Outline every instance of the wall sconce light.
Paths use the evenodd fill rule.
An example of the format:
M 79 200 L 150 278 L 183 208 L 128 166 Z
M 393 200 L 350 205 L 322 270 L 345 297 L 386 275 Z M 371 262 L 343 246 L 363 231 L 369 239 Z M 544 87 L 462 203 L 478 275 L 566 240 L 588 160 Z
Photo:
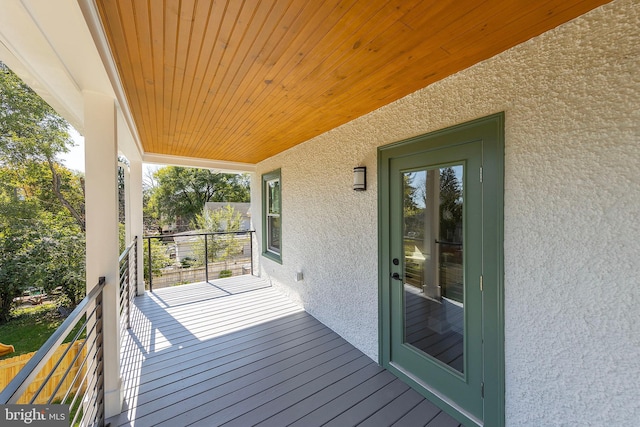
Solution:
M 353 169 L 354 173 L 354 180 L 353 189 L 356 191 L 366 191 L 366 167 L 356 167 Z

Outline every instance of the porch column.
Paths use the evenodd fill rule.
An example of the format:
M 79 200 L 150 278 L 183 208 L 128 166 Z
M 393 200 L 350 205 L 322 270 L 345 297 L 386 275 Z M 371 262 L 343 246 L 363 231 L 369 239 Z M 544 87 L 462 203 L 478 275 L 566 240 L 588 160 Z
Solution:
M 141 159 L 129 159 L 130 163 L 129 196 L 130 205 L 128 218 L 130 218 L 130 228 L 132 236 L 138 236 L 137 258 L 138 262 L 137 277 L 138 277 L 137 290 L 137 294 L 141 295 L 145 293 L 144 277 L 143 258 L 144 254 L 143 249 L 143 242 L 142 237 L 144 233 L 143 220 L 143 188 L 142 184 L 143 168 Z
M 439 169 L 427 170 L 426 177 L 426 198 L 424 230 L 425 271 L 423 291 L 426 296 L 439 300 L 441 296 L 441 289 L 439 283 L 439 255 L 438 246 L 436 242 L 439 238 L 440 177 L 439 176 Z
M 113 98 L 95 92 L 84 92 L 85 168 L 85 189 L 87 284 L 87 292 L 96 285 L 99 277 L 104 276 L 106 280 L 103 299 L 104 359 L 105 416 L 109 417 L 120 413 L 122 402 L 122 392 L 120 370 L 120 335 L 118 305 L 118 260 L 119 256 L 118 237 L 117 151 L 117 132 L 115 103 Z

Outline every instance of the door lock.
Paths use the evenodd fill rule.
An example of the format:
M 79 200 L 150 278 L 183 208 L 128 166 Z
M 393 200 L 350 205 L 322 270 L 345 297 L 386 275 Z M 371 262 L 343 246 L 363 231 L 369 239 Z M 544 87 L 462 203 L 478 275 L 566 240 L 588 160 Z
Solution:
M 400 273 L 395 272 L 390 275 L 391 278 L 395 280 L 402 281 L 402 279 L 399 274 Z

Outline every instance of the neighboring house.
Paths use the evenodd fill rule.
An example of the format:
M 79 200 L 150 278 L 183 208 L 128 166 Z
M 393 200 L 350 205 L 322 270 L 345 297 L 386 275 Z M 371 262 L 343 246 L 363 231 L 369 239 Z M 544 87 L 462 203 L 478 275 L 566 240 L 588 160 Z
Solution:
M 592 6 L 510 47 L 481 57 L 447 77 L 430 80 L 448 65 L 447 58 L 461 51 L 475 57 L 473 38 L 448 31 L 432 53 L 433 60 L 414 63 L 414 50 L 397 59 L 402 69 L 392 70 L 394 59 L 379 67 L 387 71 L 380 87 L 371 78 L 377 67 L 350 69 L 360 77 L 353 82 L 341 68 L 310 67 L 299 85 L 335 83 L 338 88 L 363 83 L 359 93 L 313 92 L 296 123 L 287 122 L 288 106 L 296 99 L 285 84 L 266 76 L 255 79 L 262 86 L 249 89 L 225 74 L 219 79 L 244 97 L 229 109 L 264 98 L 275 104 L 258 118 L 234 117 L 233 124 L 258 123 L 254 134 L 215 122 L 207 129 L 244 139 L 240 149 L 221 138 L 218 146 L 235 148 L 238 153 L 210 158 L 202 147 L 157 142 L 169 126 L 149 132 L 148 127 L 179 108 L 151 109 L 126 100 L 156 99 L 150 87 L 164 76 L 140 65 L 137 56 L 155 45 L 149 36 L 137 44 L 131 73 L 119 73 L 112 56 L 126 37 L 114 36 L 117 47 L 109 45 L 92 1 L 37 2 L 17 0 L 0 5 L 0 57 L 84 133 L 87 147 L 87 283 L 117 275 L 117 248 L 115 168 L 105 161 L 121 152 L 131 161 L 131 191 L 141 195 L 142 161 L 252 173 L 251 215 L 256 231 L 260 274 L 352 344 L 469 425 L 510 426 L 595 425 L 599 426 L 636 425 L 639 417 L 640 337 L 640 258 L 640 5 L 637 0 L 556 3 L 536 11 L 541 21 L 570 12 L 557 5 Z M 438 213 L 439 175 L 448 167 L 459 168 L 464 189 L 463 230 L 452 242 L 442 239 L 444 213 Z M 403 200 L 417 174 L 426 176 L 424 202 L 411 207 L 424 219 L 417 230 L 408 230 Z M 394 26 L 361 55 L 362 62 L 382 49 L 405 41 L 422 22 Z M 527 32 L 508 18 L 536 2 L 484 2 L 476 8 L 498 4 L 506 15 L 501 22 L 515 34 Z M 292 134 L 308 137 L 259 158 L 260 146 L 248 142 L 266 134 L 275 147 Z M 117 375 L 106 376 L 106 413 L 118 413 L 121 394 Z M 235 45 L 224 42 L 214 52 L 267 64 L 262 51 L 237 53 Z M 106 370 L 118 373 L 118 339 L 105 337 Z M 132 197 L 130 236 L 139 235 L 142 225 L 142 197 Z M 380 103 L 355 116 L 346 106 L 356 106 L 372 90 Z M 388 91 L 412 78 L 425 84 L 397 98 Z M 194 105 L 208 105 L 219 86 L 212 86 L 197 102 L 190 98 L 188 115 Z M 304 69 L 315 56 L 296 50 L 291 62 Z M 462 23 L 480 34 L 495 29 L 473 19 Z M 418 271 L 410 284 L 403 280 L 410 255 Z M 312 133 L 333 114 L 341 116 L 331 128 Z M 345 46 L 355 52 L 362 44 L 345 33 Z M 343 102 L 317 116 L 312 114 L 335 98 Z M 464 277 L 443 287 L 439 280 L 449 273 Z M 364 180 L 355 167 L 366 167 L 364 191 L 352 190 Z M 429 347 L 427 330 L 444 338 Z M 279 105 L 266 89 L 285 92 Z M 412 321 L 426 311 L 433 313 L 422 325 Z M 345 60 L 336 42 L 335 65 Z M 118 314 L 107 312 L 104 322 L 115 323 Z M 269 50 L 284 52 L 286 45 L 274 43 Z M 215 145 L 208 135 L 202 135 L 202 146 Z M 308 30 L 301 39 L 312 39 L 318 32 Z M 306 126 L 282 137 L 283 129 Z M 196 71 L 179 67 L 191 79 Z M 489 42 L 497 44 L 504 38 L 495 35 Z M 243 22 L 247 34 L 256 28 Z M 413 2 L 416 8 L 432 2 Z
M 169 224 L 164 224 L 162 227 L 162 234 L 173 234 L 179 232 L 185 232 L 190 228 L 191 224 L 187 221 L 185 221 L 182 217 L 178 217 L 175 221 Z
M 203 255 L 203 251 L 197 248 L 203 245 L 203 237 L 193 235 L 205 232 L 202 230 L 194 230 L 171 234 L 174 243 L 171 248 L 172 254 L 177 264 L 186 259 L 200 259 Z M 251 203 L 221 202 L 208 202 L 204 205 L 206 210 L 214 211 L 224 209 L 229 206 L 241 215 L 241 222 L 240 231 L 251 230 L 251 217 L 250 213 Z M 242 254 L 247 255 L 250 250 L 250 241 L 243 246 Z M 223 224 L 221 226 L 224 230 L 227 226 Z
M 200 237 L 192 235 L 196 233 L 200 232 L 196 230 L 197 231 L 191 231 L 172 234 L 173 244 L 169 243 L 167 245 L 172 258 L 175 262 L 176 265 L 184 261 L 188 261 L 190 259 L 194 260 L 201 257 L 200 253 L 195 249 L 197 245 L 202 245 Z
M 214 210 L 218 210 L 227 206 L 227 204 L 241 214 L 242 218 L 241 230 L 247 230 L 251 229 L 251 216 L 250 211 L 251 205 L 250 203 L 228 202 L 205 202 L 205 209 Z M 175 222 L 163 226 L 162 231 L 163 234 L 183 233 L 189 231 L 190 224 L 179 217 Z
M 251 215 L 251 203 L 235 202 L 205 202 L 205 209 L 213 211 L 224 209 L 229 206 L 235 211 L 241 215 L 241 221 L 240 230 L 252 230 Z M 222 227 L 224 230 L 227 226 L 223 224 Z

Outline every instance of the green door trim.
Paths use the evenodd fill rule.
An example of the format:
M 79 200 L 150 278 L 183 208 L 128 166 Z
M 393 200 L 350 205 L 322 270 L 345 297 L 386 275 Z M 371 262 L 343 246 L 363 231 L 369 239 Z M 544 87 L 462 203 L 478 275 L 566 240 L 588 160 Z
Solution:
M 379 363 L 402 379 L 465 425 L 504 426 L 504 281 L 503 251 L 504 173 L 504 112 L 493 115 L 378 148 L 378 162 L 379 286 Z M 457 145 L 448 141 L 447 135 L 477 140 L 479 134 L 483 141 L 483 194 L 496 203 L 483 203 L 484 230 L 483 247 L 483 273 L 484 284 L 483 297 L 484 385 L 484 418 L 480 420 L 468 414 L 452 401 L 391 362 L 390 299 L 389 291 L 390 253 L 389 171 L 391 158 L 410 156 L 419 151 L 427 151 Z M 419 143 L 423 143 L 422 147 L 415 149 Z

